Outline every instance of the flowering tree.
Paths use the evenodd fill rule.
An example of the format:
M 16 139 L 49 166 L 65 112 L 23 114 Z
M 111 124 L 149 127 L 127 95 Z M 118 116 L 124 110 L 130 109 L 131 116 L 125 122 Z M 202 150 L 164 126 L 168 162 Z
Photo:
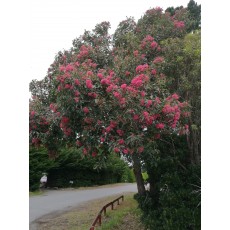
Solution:
M 165 40 L 163 44 L 162 43 L 165 60 L 164 66 L 165 72 L 168 77 L 168 81 L 167 86 L 170 92 L 176 92 L 181 95 L 184 99 L 188 101 L 191 106 L 191 115 L 189 118 L 190 134 L 187 138 L 188 146 L 190 151 L 190 155 L 189 159 L 191 163 L 200 164 L 200 160 L 201 150 L 200 148 L 201 140 L 200 134 L 201 130 L 201 91 L 201 64 L 200 66 L 201 58 L 200 39 L 201 39 L 199 30 L 191 34 L 186 35 L 182 40 L 177 38 Z
M 143 195 L 145 190 L 141 172 L 140 156 L 144 150 L 146 143 L 153 142 L 163 135 L 170 135 L 175 132 L 179 135 L 188 133 L 188 126 L 185 121 L 189 114 L 187 102 L 179 101 L 180 97 L 175 93 L 170 94 L 165 86 L 167 78 L 162 71 L 162 66 L 165 57 L 160 56 L 161 47 L 153 36 L 147 35 L 140 40 L 132 31 L 135 25 L 132 21 L 128 20 L 121 23 L 131 25 L 128 31 L 129 37 L 123 29 L 128 27 L 120 25 L 121 30 L 116 33 L 117 46 L 112 50 L 109 62 L 105 60 L 109 54 L 108 43 L 103 45 L 104 51 L 96 45 L 102 41 L 95 35 L 100 34 L 105 35 L 105 41 L 109 37 L 106 31 L 109 24 L 105 23 L 96 26 L 93 34 L 85 33 L 83 37 L 75 42 L 75 48 L 58 58 L 53 65 L 48 74 L 50 93 L 44 103 L 38 96 L 31 102 L 30 121 L 30 139 L 32 144 L 45 144 L 50 151 L 54 153 L 58 145 L 67 143 L 72 146 L 74 145 L 81 149 L 83 154 L 102 159 L 109 152 L 131 156 L 139 194 Z M 184 32 L 182 26 L 175 27 L 175 23 L 171 23 L 172 18 L 168 18 L 173 31 L 180 34 Z M 154 9 L 154 14 L 163 14 L 158 9 Z M 128 42 L 123 42 L 120 35 Z

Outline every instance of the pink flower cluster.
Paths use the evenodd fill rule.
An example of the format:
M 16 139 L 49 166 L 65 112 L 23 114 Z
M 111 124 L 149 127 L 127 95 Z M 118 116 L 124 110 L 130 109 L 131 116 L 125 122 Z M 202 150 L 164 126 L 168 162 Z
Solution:
M 143 72 L 147 70 L 148 70 L 149 67 L 148 64 L 143 64 L 145 65 L 140 65 L 136 67 L 136 72 L 139 73 Z
M 184 22 L 183 21 L 179 21 L 175 20 L 174 23 L 174 27 L 179 29 L 183 29 L 185 26 Z
M 92 89 L 93 87 L 92 81 L 89 79 L 87 79 L 86 82 L 86 86 L 88 89 Z
M 158 123 L 157 125 L 156 123 L 156 128 L 159 129 L 164 129 L 165 125 L 162 123 Z
M 71 64 L 66 65 L 68 66 L 60 66 L 59 69 L 60 71 L 65 72 L 70 72 L 74 70 L 74 66 Z
M 153 60 L 153 62 L 154 64 L 161 63 L 164 61 L 164 58 L 159 56 L 157 57 Z
M 68 127 L 69 122 L 69 118 L 64 116 L 61 118 L 61 120 L 60 127 L 63 131 L 66 136 L 71 136 L 73 132 L 71 128 Z
M 135 50 L 133 53 L 135 57 L 137 57 L 139 53 L 138 50 Z
M 31 117 L 34 117 L 35 113 L 35 111 L 31 111 L 30 115 L 31 113 Z
M 151 46 L 152 50 L 153 49 L 157 48 L 158 45 L 157 42 L 153 41 L 150 46 Z
M 89 54 L 89 52 L 92 48 L 88 46 L 83 45 L 80 47 L 80 51 L 78 55 L 77 56 L 78 59 L 84 58 L 88 56 Z
M 84 106 L 83 111 L 85 114 L 89 113 L 89 110 L 86 106 L 85 108 Z
M 153 121 L 155 120 L 155 116 L 151 115 L 146 111 L 144 111 L 143 114 L 145 123 L 148 125 L 152 125 Z
M 149 79 L 148 76 L 144 75 L 145 74 L 141 74 L 137 76 L 132 79 L 131 84 L 132 85 L 137 88 L 138 88 L 143 85 L 143 83 Z
M 154 40 L 154 38 L 152 36 L 148 35 L 142 40 L 140 47 L 142 48 L 140 49 L 144 49 L 148 47 L 146 46 L 150 46 L 151 48 L 157 48 L 155 47 L 154 46 L 156 45 L 157 47 L 157 44 Z M 154 44 L 151 46 L 152 42 Z
M 115 132 L 117 132 L 119 136 L 123 136 L 124 135 L 124 131 L 119 129 Z

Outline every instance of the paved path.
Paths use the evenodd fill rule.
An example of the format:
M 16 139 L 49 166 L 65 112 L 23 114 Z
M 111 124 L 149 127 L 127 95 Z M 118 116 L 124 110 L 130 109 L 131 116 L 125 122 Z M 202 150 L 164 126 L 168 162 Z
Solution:
M 30 224 L 36 220 L 47 214 L 62 212 L 77 206 L 81 203 L 95 199 L 101 198 L 112 195 L 121 194 L 124 192 L 137 192 L 137 188 L 136 184 L 130 184 L 126 183 L 128 184 L 124 184 L 107 188 L 98 188 L 86 190 L 79 190 L 75 189 L 71 190 L 50 190 L 41 195 L 29 197 L 29 218 Z

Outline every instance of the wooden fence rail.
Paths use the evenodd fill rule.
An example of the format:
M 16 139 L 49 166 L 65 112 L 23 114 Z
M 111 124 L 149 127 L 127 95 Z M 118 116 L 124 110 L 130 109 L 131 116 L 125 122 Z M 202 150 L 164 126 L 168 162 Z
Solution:
M 98 214 L 96 218 L 90 228 L 90 230 L 94 230 L 95 229 L 95 225 L 98 223 L 101 227 L 102 219 L 102 214 L 103 212 L 105 216 L 106 213 L 106 207 L 107 209 L 110 205 L 111 206 L 111 210 L 115 209 L 114 208 L 114 203 L 118 202 L 117 203 L 117 205 L 119 205 L 119 201 L 121 198 L 123 202 L 124 201 L 124 197 L 123 195 L 119 197 L 111 202 L 110 202 L 104 206 L 103 207 Z

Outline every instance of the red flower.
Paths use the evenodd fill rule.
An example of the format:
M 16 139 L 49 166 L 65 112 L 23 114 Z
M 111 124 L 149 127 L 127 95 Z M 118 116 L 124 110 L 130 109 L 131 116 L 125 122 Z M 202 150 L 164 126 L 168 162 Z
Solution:
M 74 67 L 70 64 L 67 65 L 65 70 L 67 71 L 65 72 L 69 72 L 74 70 Z
M 89 109 L 86 107 L 84 107 L 83 110 L 83 112 L 87 114 L 88 112 L 89 114 Z
M 173 99 L 178 100 L 179 98 L 179 97 L 175 92 L 172 96 Z
M 111 126 L 107 126 L 109 127 L 105 127 L 107 128 L 105 129 L 108 134 L 112 129 L 112 127 Z
M 60 66 L 59 69 L 60 71 L 64 72 L 65 70 L 65 66 Z
M 100 141 L 103 143 L 105 140 L 105 138 L 104 137 L 100 137 Z
M 156 48 L 158 44 L 154 41 L 151 43 L 151 48 L 154 49 Z
M 89 76 L 93 76 L 93 72 L 91 71 L 87 71 L 86 75 Z
M 127 85 L 128 84 L 122 84 L 121 87 L 122 89 L 126 89 Z
M 143 64 L 145 65 L 140 65 L 136 67 L 136 72 L 138 73 L 146 71 L 149 67 L 148 64 Z
M 144 97 L 146 93 L 143 91 L 140 92 L 142 98 L 143 97 Z
M 78 97 L 80 94 L 80 92 L 76 90 L 75 92 L 75 96 Z
M 139 118 L 139 116 L 135 114 L 133 117 L 133 120 L 137 121 Z
M 139 77 L 135 77 L 131 82 L 131 84 L 138 88 L 139 87 L 143 84 L 142 78 L 141 80 Z
M 70 84 L 66 84 L 65 87 L 65 89 L 71 89 L 72 88 Z
M 120 135 L 118 136 L 123 136 L 124 132 L 125 131 L 118 129 L 120 130 L 115 131 Z
M 162 123 L 158 123 L 157 125 L 156 123 L 156 128 L 159 129 L 164 129 L 164 126 L 166 126 Z
M 31 116 L 33 117 L 35 115 L 35 111 L 31 111 Z
M 97 76 L 100 78 L 98 79 L 102 79 L 103 78 L 103 74 L 102 73 L 98 73 Z
M 88 93 L 88 97 L 89 96 L 93 98 L 96 98 L 97 96 L 97 94 L 93 92 L 89 92 L 91 93 Z
M 77 104 L 79 102 L 79 98 L 77 97 L 74 98 L 74 99 Z
M 92 81 L 88 79 L 86 81 L 86 86 L 88 89 L 92 89 L 93 87 Z
M 119 98 L 117 99 L 121 98 L 121 97 L 120 93 L 116 92 L 113 92 L 114 97 Z
M 153 62 L 154 64 L 163 62 L 164 60 L 164 58 L 162 57 L 156 57 Z
M 138 153 L 142 153 L 144 151 L 144 147 L 142 146 L 138 148 Z
M 86 148 L 83 149 L 83 154 L 86 155 L 87 155 L 88 152 Z
M 127 70 L 125 73 L 125 76 L 129 76 L 130 74 L 129 70 L 128 72 Z
M 186 26 L 185 25 L 183 21 L 174 21 L 174 24 L 175 28 L 182 29 Z
M 115 153 L 119 153 L 120 152 L 119 148 L 115 147 L 114 150 Z
M 80 81 L 77 79 L 75 79 L 75 83 L 76 85 L 80 85 Z
M 126 154 L 130 153 L 129 152 L 129 150 L 127 149 L 123 149 L 123 153 Z
M 92 152 L 92 157 L 96 157 L 97 155 L 97 153 L 96 152 Z
M 121 140 L 118 140 L 118 143 L 121 145 L 125 143 L 123 139 L 119 139 Z
M 148 100 L 147 103 L 146 107 L 149 108 L 152 104 L 152 100 Z
M 110 124 L 111 128 L 115 128 L 117 126 L 117 122 L 115 121 L 111 121 Z
M 154 69 L 150 72 L 154 75 L 158 74 L 157 73 L 156 69 Z
M 138 55 L 138 50 L 135 50 L 133 53 L 136 58 Z
M 61 120 L 61 122 L 65 124 L 69 123 L 69 118 L 64 116 L 63 116 Z

